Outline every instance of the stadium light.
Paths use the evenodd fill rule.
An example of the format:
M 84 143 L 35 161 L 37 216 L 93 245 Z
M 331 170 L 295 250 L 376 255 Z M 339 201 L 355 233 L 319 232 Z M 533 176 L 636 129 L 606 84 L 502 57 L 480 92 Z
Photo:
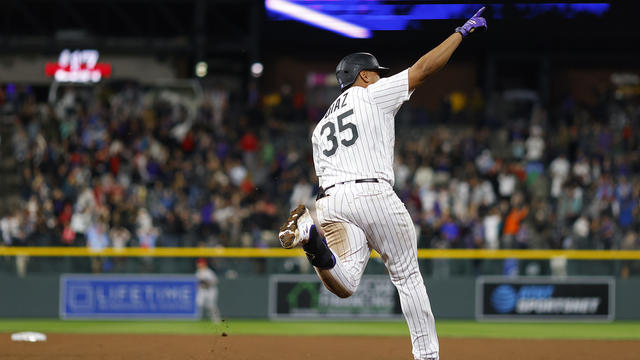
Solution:
M 266 9 L 286 15 L 294 19 L 307 23 L 311 25 L 329 30 L 351 38 L 370 38 L 372 34 L 370 30 L 361 26 L 350 23 L 332 16 L 327 15 L 311 9 L 307 7 L 296 4 L 286 0 L 265 0 Z
M 195 68 L 195 72 L 196 76 L 201 78 L 207 75 L 208 71 L 208 65 L 206 62 L 202 61 L 198 62 L 197 61 Z
M 250 71 L 251 69 L 251 74 L 254 78 L 258 78 L 262 76 L 264 68 L 263 64 L 259 62 L 254 62 L 251 66 Z

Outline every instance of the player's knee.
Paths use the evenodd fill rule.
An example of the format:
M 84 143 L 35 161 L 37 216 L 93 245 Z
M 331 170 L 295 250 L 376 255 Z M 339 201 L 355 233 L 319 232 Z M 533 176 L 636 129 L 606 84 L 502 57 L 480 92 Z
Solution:
M 328 290 L 337 296 L 341 298 L 347 298 L 353 295 L 357 288 L 359 282 L 349 278 L 340 280 L 340 279 L 332 274 L 328 271 L 319 271 L 318 273 L 323 283 Z
M 407 273 L 405 273 L 398 271 L 393 271 L 390 277 L 393 284 L 397 286 L 398 285 L 406 285 L 415 286 L 419 284 L 423 284 L 423 279 L 419 270 L 415 270 Z
M 337 282 L 329 283 L 325 283 L 325 287 L 331 292 L 337 296 L 341 298 L 347 298 L 351 296 L 355 293 L 355 289 L 351 289 Z

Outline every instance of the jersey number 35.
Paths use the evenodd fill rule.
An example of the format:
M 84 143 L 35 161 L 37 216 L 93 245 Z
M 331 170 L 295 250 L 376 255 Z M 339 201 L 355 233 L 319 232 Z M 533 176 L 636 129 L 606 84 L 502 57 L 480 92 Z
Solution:
M 354 144 L 358 138 L 358 133 L 356 125 L 352 123 L 344 123 L 343 120 L 354 114 L 353 109 L 351 109 L 337 116 L 337 121 L 338 131 L 341 133 L 347 130 L 351 130 L 351 139 L 343 139 L 339 142 L 346 147 L 348 147 Z M 321 135 L 324 135 L 326 129 L 328 129 L 328 133 L 326 136 L 327 140 L 331 143 L 331 148 L 323 150 L 323 154 L 328 157 L 334 155 L 337 150 L 339 145 L 337 137 L 335 136 L 336 130 L 336 125 L 332 122 L 326 122 L 321 129 Z

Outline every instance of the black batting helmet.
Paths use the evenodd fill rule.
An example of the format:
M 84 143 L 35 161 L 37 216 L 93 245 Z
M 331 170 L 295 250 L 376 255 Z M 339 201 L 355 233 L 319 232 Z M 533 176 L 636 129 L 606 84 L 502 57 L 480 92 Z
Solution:
M 346 56 L 339 62 L 336 68 L 336 77 L 341 88 L 341 91 L 344 91 L 350 87 L 355 81 L 361 70 L 371 70 L 383 73 L 390 69 L 389 68 L 380 66 L 376 58 L 371 53 L 359 52 L 357 53 L 353 53 Z

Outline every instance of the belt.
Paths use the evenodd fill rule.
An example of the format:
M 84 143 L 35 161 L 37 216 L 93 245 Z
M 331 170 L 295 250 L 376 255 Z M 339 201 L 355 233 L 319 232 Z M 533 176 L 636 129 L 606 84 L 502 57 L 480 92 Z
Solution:
M 324 197 L 329 196 L 326 192 L 328 190 L 334 187 L 338 184 L 344 184 L 352 181 L 346 181 L 344 182 L 340 182 L 329 186 L 325 188 L 321 187 L 320 185 L 316 199 L 317 200 L 319 200 Z M 357 183 L 378 183 L 379 181 L 378 179 L 374 178 L 368 178 L 364 179 L 358 179 L 353 182 Z

